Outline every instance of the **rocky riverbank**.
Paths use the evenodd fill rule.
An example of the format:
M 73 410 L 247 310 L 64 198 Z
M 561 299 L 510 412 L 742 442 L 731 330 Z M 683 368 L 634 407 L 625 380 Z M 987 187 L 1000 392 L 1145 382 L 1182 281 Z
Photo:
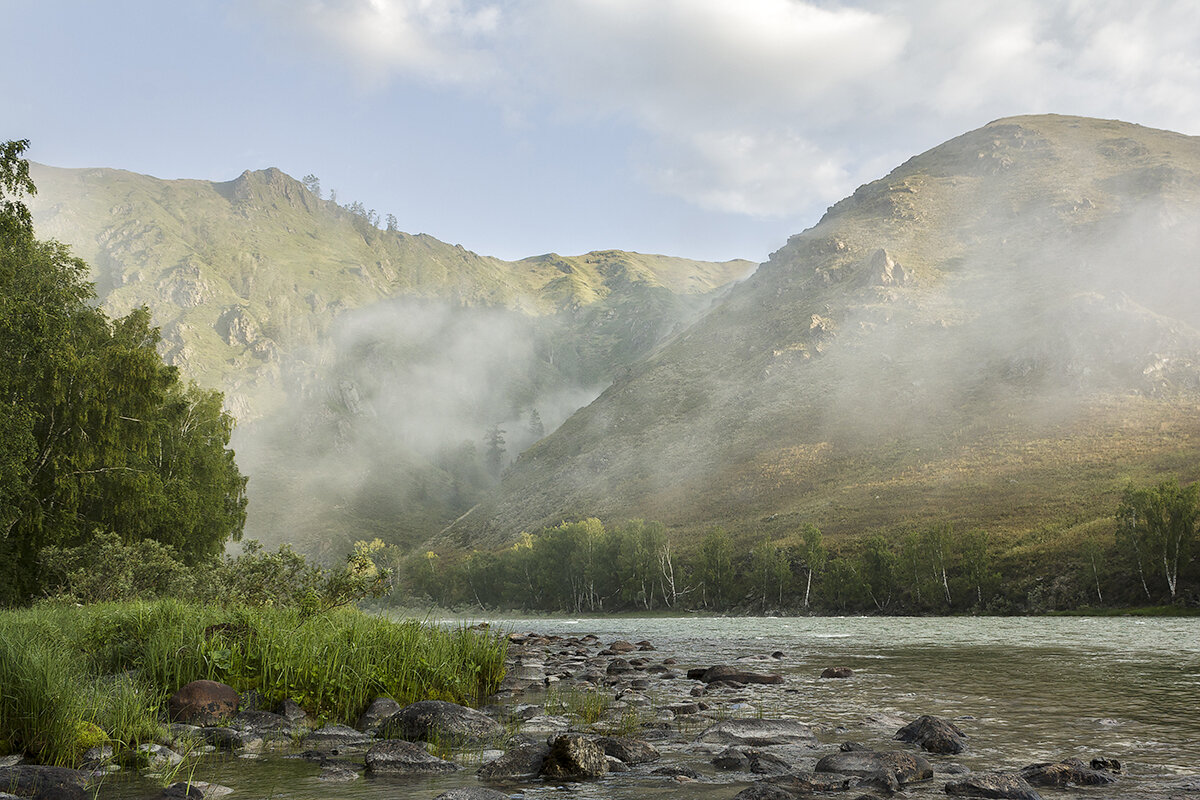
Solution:
M 822 723 L 819 709 L 804 709 L 801 719 L 794 712 L 797 676 L 780 669 L 788 655 L 781 652 L 753 654 L 727 664 L 690 664 L 687 654 L 660 652 L 652 642 L 602 641 L 594 636 L 562 637 L 531 634 L 510 634 L 507 673 L 498 693 L 480 711 L 442 701 L 421 701 L 403 707 L 384 697 L 373 702 L 353 726 L 315 723 L 292 701 L 267 710 L 253 693 L 238 695 L 219 683 L 197 682 L 175 694 L 168 706 L 173 720 L 160 744 L 144 746 L 136 758 L 117 765 L 102 746 L 89 751 L 85 770 L 67 770 L 16 763 L 0 767 L 0 797 L 82 798 L 114 769 L 152 771 L 166 787 L 160 796 L 211 798 L 238 791 L 235 779 L 228 787 L 188 780 L 180 765 L 221 752 L 265 759 L 284 758 L 308 761 L 337 797 L 339 784 L 361 780 L 406 781 L 416 776 L 456 775 L 460 785 L 438 796 L 446 800 L 493 800 L 542 787 L 594 781 L 652 786 L 673 796 L 776 800 L 829 794 L 852 798 L 945 793 L 969 797 L 1037 798 L 1039 789 L 1112 784 L 1120 779 L 1121 763 L 1107 756 L 1028 765 L 1019 771 L 972 771 L 954 759 L 970 748 L 971 719 L 945 720 L 931 715 L 906 720 L 879 713 L 854 732 Z M 832 663 L 805 681 L 854 681 L 854 671 Z M 257 768 L 249 758 L 241 770 Z

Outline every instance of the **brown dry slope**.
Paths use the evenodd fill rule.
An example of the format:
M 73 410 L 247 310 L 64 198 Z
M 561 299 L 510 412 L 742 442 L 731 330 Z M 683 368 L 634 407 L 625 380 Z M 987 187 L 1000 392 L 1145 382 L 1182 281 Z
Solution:
M 504 542 L 520 531 L 583 515 L 660 518 L 683 537 L 714 524 L 785 535 L 812 521 L 834 536 L 896 530 L 933 521 L 950 521 L 1036 546 L 1047 533 L 1104 524 L 1123 483 L 1170 473 L 1191 481 L 1200 474 L 1200 139 L 1119 122 L 1056 116 L 1002 119 L 919 155 L 835 205 L 816 226 L 792 238 L 722 303 L 650 356 L 518 461 L 494 496 L 446 535 L 470 546 Z

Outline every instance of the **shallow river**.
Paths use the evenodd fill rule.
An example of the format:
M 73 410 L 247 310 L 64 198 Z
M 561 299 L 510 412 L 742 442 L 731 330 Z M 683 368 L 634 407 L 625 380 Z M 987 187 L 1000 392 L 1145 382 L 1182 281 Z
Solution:
M 753 687 L 731 713 L 738 716 L 793 717 L 812 724 L 822 742 L 832 745 L 850 739 L 878 748 L 901 747 L 889 739 L 900 725 L 924 713 L 951 718 L 970 738 L 964 754 L 930 757 L 939 772 L 951 763 L 975 770 L 1011 770 L 1039 761 L 1105 756 L 1121 760 L 1125 772 L 1115 786 L 1041 791 L 1044 798 L 1200 798 L 1200 619 L 1050 618 L 605 618 L 490 621 L 502 629 L 579 636 L 594 632 L 604 641 L 651 639 L 660 658 L 675 656 L 683 669 L 784 652 L 784 658 L 746 667 L 785 674 L 783 687 Z M 350 783 L 322 784 L 316 766 L 269 755 L 251 763 L 233 757 L 204 761 L 194 777 L 234 787 L 238 798 L 429 798 L 456 786 L 478 785 L 472 768 L 437 779 L 361 779 Z M 663 760 L 687 764 L 702 772 L 703 781 L 681 785 L 661 776 L 616 775 L 564 788 L 542 785 L 511 790 L 514 798 L 696 798 L 728 800 L 748 784 L 714 768 L 696 750 L 666 745 Z M 906 790 L 910 797 L 944 797 L 945 774 Z M 850 666 L 856 674 L 848 680 L 820 680 L 822 668 Z M 132 797 L 145 791 L 115 780 L 110 796 Z M 673 692 L 685 695 L 692 682 L 679 680 Z M 857 798 L 861 790 L 827 797 Z

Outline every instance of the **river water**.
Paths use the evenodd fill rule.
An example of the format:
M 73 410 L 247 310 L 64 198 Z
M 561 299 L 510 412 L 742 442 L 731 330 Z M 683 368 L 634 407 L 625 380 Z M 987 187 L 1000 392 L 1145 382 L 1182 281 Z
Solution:
M 1107 787 L 1041 790 L 1043 797 L 1200 799 L 1200 619 L 1060 618 L 722 618 L 688 617 L 489 620 L 494 628 L 569 636 L 598 635 L 602 641 L 651 639 L 658 657 L 675 656 L 681 668 L 753 659 L 746 668 L 783 673 L 784 685 L 752 687 L 724 713 L 738 716 L 793 717 L 812 724 L 827 752 L 849 738 L 882 750 L 901 746 L 890 738 L 898 727 L 923 713 L 950 718 L 969 735 L 968 749 L 959 755 L 930 757 L 938 773 L 932 781 L 905 789 L 910 797 L 941 797 L 952 764 L 978 771 L 1017 769 L 1033 762 L 1104 756 L 1120 760 L 1124 769 L 1118 783 Z M 456 786 L 478 785 L 473 768 L 435 779 L 364 779 L 336 785 L 320 782 L 316 766 L 266 755 L 254 764 L 233 758 L 203 761 L 194 777 L 237 788 L 231 800 L 243 797 L 380 799 L 401 797 L 424 800 Z M 505 788 L 513 797 L 630 800 L 649 797 L 729 800 L 750 782 L 712 768 L 705 753 L 683 744 L 662 746 L 665 761 L 686 764 L 702 772 L 702 781 L 682 785 L 661 776 L 624 774 L 563 788 L 547 785 Z M 817 676 L 827 666 L 848 666 L 856 673 L 848 680 L 822 680 Z M 684 698 L 691 682 L 678 680 L 671 690 Z M 129 786 L 113 795 L 131 796 Z

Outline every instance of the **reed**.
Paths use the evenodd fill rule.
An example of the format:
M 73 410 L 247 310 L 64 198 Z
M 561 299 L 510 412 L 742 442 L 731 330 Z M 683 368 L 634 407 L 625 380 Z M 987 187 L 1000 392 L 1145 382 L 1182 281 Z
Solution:
M 132 747 L 158 737 L 163 700 L 182 685 L 200 678 L 222 681 L 240 691 L 257 690 L 270 704 L 291 698 L 317 719 L 353 723 L 373 698 L 388 695 L 403 705 L 421 699 L 444 699 L 472 705 L 495 691 L 503 677 L 507 640 L 484 632 L 445 628 L 413 621 L 394 622 L 347 608 L 311 617 L 289 608 L 198 605 L 174 600 L 81 606 L 46 605 L 0 615 L 0 749 L 27 752 L 44 763 L 67 764 L 79 762 L 82 722 L 100 727 L 116 746 Z

